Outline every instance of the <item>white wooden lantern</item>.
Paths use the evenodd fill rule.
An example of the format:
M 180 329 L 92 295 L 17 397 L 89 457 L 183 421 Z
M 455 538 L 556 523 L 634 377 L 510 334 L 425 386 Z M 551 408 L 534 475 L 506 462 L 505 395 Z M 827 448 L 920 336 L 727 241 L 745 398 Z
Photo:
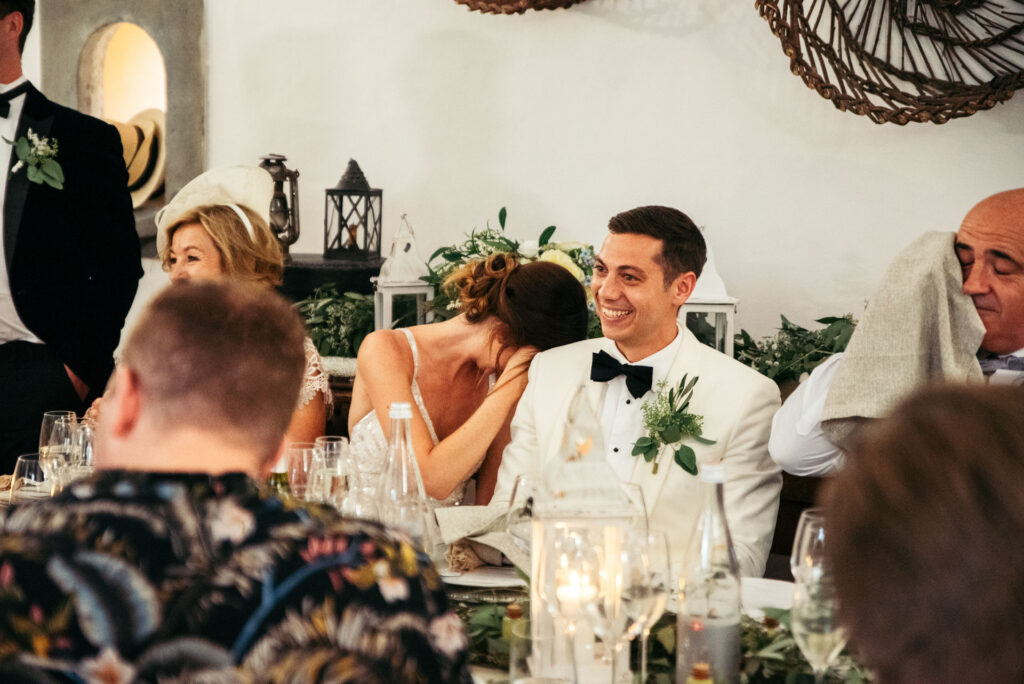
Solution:
M 391 328 L 394 324 L 395 297 L 413 297 L 415 304 L 415 317 L 407 325 L 423 324 L 432 320 L 429 305 L 434 295 L 433 286 L 420 279 L 429 273 L 426 263 L 419 258 L 413 231 L 403 213 L 399 232 L 392 240 L 390 253 L 382 265 L 379 276 L 373 279 L 375 290 L 374 308 L 375 318 L 375 329 Z
M 707 244 L 707 260 L 692 295 L 680 310 L 680 320 L 703 342 L 732 358 L 734 347 L 735 321 L 738 300 L 728 295 L 723 281 L 717 272 L 711 246 Z

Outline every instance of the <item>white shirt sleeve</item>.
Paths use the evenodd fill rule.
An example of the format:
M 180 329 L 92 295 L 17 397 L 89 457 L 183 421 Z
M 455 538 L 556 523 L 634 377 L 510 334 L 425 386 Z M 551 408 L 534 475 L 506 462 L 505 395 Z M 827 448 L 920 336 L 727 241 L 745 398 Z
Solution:
M 842 451 L 828 440 L 821 427 L 821 418 L 832 379 L 839 364 L 842 354 L 835 354 L 813 370 L 811 374 L 786 400 L 773 418 L 768 450 L 772 458 L 785 472 L 799 476 L 822 476 L 834 474 L 842 468 L 845 458 Z

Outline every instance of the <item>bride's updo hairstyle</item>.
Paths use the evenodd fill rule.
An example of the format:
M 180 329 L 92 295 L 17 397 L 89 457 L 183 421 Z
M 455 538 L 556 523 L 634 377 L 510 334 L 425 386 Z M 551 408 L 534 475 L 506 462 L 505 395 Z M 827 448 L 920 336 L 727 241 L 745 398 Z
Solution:
M 453 273 L 445 280 L 444 287 L 458 294 L 459 310 L 473 324 L 493 316 L 505 325 L 501 351 L 533 345 L 542 351 L 586 338 L 588 318 L 586 294 L 583 286 L 568 270 L 554 263 L 542 261 L 520 264 L 516 255 L 511 253 L 495 253 L 483 260 L 471 262 Z

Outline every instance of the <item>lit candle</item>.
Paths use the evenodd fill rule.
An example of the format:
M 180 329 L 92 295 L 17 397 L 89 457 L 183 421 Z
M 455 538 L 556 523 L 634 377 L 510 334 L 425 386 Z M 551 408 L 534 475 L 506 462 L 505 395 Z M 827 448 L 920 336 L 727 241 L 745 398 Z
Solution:
M 579 614 L 585 604 L 593 600 L 597 592 L 596 587 L 591 583 L 589 575 L 570 570 L 565 578 L 567 581 L 559 583 L 556 589 L 556 597 L 558 601 L 563 615 L 569 617 Z

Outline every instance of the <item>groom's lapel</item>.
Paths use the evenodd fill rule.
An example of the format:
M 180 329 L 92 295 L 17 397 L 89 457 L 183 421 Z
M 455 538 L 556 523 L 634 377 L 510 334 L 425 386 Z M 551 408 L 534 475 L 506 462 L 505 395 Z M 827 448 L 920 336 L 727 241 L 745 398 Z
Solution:
M 680 468 L 674 461 L 673 450 L 666 445 L 660 450 L 657 461 L 659 465 L 657 474 L 653 473 L 653 463 L 649 463 L 637 455 L 630 482 L 638 484 L 642 490 L 646 507 L 649 515 L 653 512 L 669 474 Z M 691 378 L 700 374 L 700 366 L 699 341 L 683 326 L 680 332 L 683 337 L 679 350 L 671 367 L 667 380 L 669 386 L 676 386 L 684 373 Z M 652 392 L 646 396 L 645 400 L 652 397 L 657 388 L 652 388 Z M 684 473 L 685 478 L 691 476 Z
M 21 168 L 17 173 L 11 174 L 10 169 L 19 161 L 12 148 L 11 157 L 6 180 L 7 184 L 3 210 L 3 234 L 6 263 L 9 273 L 12 266 L 15 247 L 20 229 L 30 182 L 27 175 L 27 169 Z M 31 86 L 25 96 L 25 101 L 14 140 L 26 135 L 30 129 L 39 137 L 48 137 L 55 118 L 46 106 L 47 100 Z

